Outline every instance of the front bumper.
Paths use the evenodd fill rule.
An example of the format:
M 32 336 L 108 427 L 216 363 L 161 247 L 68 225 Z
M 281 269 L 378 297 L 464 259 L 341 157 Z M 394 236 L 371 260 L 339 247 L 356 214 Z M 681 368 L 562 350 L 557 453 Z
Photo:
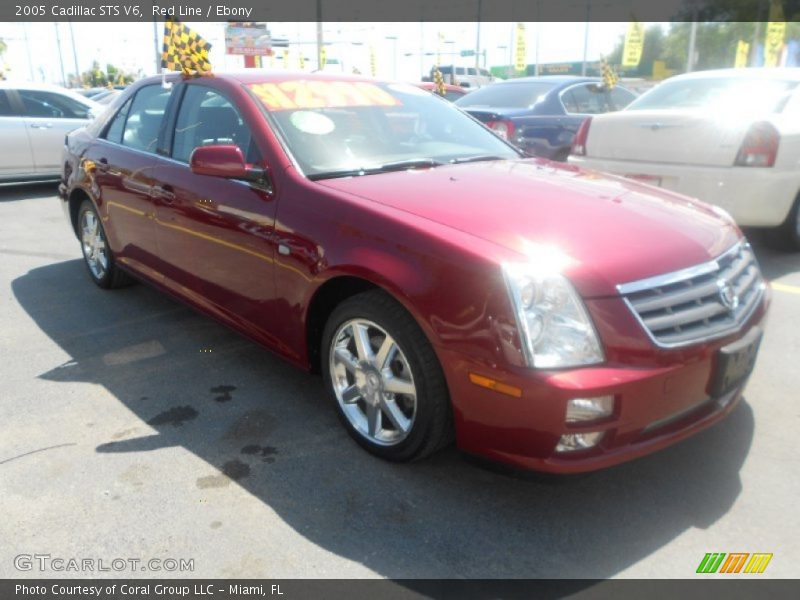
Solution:
M 759 307 L 739 332 L 717 341 L 682 349 L 666 361 L 665 352 L 653 346 L 646 364 L 639 366 L 616 364 L 552 371 L 535 371 L 531 369 L 503 369 L 482 364 L 466 355 L 440 348 L 453 403 L 457 442 L 461 450 L 522 468 L 553 473 L 578 473 L 606 468 L 656 451 L 691 436 L 724 418 L 739 402 L 746 382 L 722 397 L 710 397 L 709 392 L 719 349 L 747 335 L 753 328 L 762 326 L 770 299 L 768 289 Z M 567 424 L 565 420 L 568 399 L 604 396 L 615 396 L 615 409 L 612 416 L 600 422 L 587 425 Z M 597 446 L 586 450 L 559 453 L 554 449 L 563 434 L 604 431 L 603 437 Z M 520 398 L 476 386 L 470 382 L 469 373 L 481 374 L 523 391 Z
M 665 164 L 631 161 L 619 161 L 570 156 L 568 162 L 580 167 L 629 177 L 689 196 L 720 207 L 730 213 L 739 225 L 757 227 L 778 227 L 785 221 L 800 190 L 800 171 L 793 169 L 698 166 L 675 164 Z

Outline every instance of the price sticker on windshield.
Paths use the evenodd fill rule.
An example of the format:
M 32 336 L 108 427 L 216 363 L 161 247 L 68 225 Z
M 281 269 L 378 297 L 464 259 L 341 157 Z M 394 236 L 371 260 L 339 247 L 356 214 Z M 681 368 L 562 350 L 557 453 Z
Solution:
M 399 106 L 403 104 L 394 96 L 375 84 L 367 82 L 290 80 L 280 82 L 251 84 L 249 87 L 265 107 L 270 111 L 321 108 L 330 108 L 364 106 Z

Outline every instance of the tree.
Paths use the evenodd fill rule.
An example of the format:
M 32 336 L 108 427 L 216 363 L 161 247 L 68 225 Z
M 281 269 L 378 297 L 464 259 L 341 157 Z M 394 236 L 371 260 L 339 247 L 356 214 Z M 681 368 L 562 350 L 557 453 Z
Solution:
M 125 85 L 131 83 L 137 79 L 139 75 L 132 73 L 127 73 L 114 65 L 109 63 L 106 65 L 105 70 L 102 70 L 98 61 L 94 61 L 91 68 L 80 75 L 79 81 L 76 81 L 74 76 L 70 76 L 70 84 L 76 84 L 83 87 L 102 87 L 110 85 Z
M 0 80 L 4 80 L 6 77 L 7 68 L 4 63 L 0 63 Z M 0 60 L 7 49 L 7 45 L 1 37 L 0 40 Z

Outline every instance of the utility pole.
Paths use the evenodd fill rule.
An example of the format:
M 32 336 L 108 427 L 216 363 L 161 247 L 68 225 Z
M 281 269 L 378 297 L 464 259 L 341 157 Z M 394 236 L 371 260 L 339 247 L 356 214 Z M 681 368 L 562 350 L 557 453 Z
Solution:
M 589 0 L 587 0 L 586 7 L 586 21 L 585 25 L 584 46 L 582 68 L 581 72 L 582 76 L 586 76 L 587 72 L 588 43 L 589 35 L 589 30 L 591 15 L 591 5 Z
M 61 73 L 61 81 L 63 86 L 66 87 L 66 80 L 64 66 L 62 51 L 61 46 L 60 35 L 58 26 L 58 22 L 54 22 L 55 31 L 58 49 Z
M 688 52 L 686 70 L 687 74 L 688 73 L 693 71 L 694 63 L 696 42 L 697 26 L 697 21 L 698 20 L 694 19 L 691 24 Z
M 319 69 L 322 63 L 323 35 L 322 10 L 322 0 L 317 0 L 316 3 L 317 21 L 316 34 L 317 56 L 317 63 Z
M 74 64 L 75 73 L 76 79 L 78 86 L 80 86 L 80 72 L 78 62 L 72 21 L 69 21 L 68 25 L 72 44 L 72 48 Z
M 481 20 L 482 4 L 482 0 L 478 0 L 477 7 L 477 20 L 476 37 L 475 60 L 475 64 L 476 74 L 480 73 L 480 46 Z
M 158 24 L 156 19 L 154 17 L 153 24 L 153 35 L 155 55 L 156 67 L 156 73 L 162 73 L 161 54 L 161 50 L 159 46 Z

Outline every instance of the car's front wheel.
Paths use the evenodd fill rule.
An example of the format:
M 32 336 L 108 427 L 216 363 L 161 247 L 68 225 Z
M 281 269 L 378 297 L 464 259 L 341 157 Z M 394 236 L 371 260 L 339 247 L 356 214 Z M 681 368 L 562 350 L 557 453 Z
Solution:
M 438 360 L 424 333 L 406 310 L 386 293 L 377 290 L 356 295 L 343 302 L 332 313 L 325 327 L 322 345 L 322 370 L 326 385 L 341 420 L 352 437 L 363 447 L 372 453 L 388 460 L 399 461 L 415 460 L 428 455 L 447 444 L 452 438 L 452 421 L 446 383 Z
M 133 282 L 132 278 L 118 268 L 114 260 L 101 220 L 93 203 L 87 199 L 81 204 L 78 215 L 78 232 L 85 264 L 92 280 L 101 288 L 109 289 L 125 286 Z

